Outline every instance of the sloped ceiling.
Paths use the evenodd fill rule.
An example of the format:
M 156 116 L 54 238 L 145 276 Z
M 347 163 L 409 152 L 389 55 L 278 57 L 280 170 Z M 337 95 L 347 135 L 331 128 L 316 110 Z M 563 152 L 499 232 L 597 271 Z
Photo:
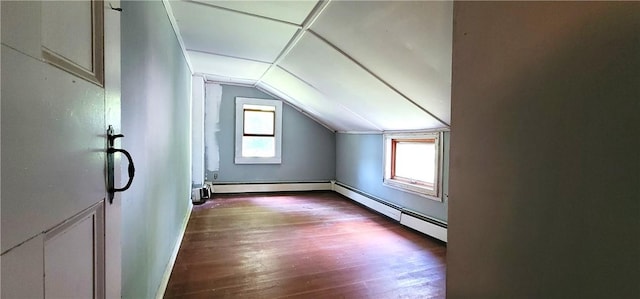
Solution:
M 200 74 L 210 81 L 254 86 L 286 101 L 333 130 L 369 132 L 447 128 L 450 122 L 450 105 L 453 2 L 396 1 L 165 1 L 167 9 L 195 74 Z

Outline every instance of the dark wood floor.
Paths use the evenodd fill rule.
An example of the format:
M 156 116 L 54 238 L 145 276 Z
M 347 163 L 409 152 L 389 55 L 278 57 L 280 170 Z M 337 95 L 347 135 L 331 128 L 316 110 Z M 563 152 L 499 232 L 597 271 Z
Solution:
M 445 298 L 445 260 L 446 248 L 442 243 L 404 227 L 388 218 L 374 213 L 334 193 L 300 193 L 281 195 L 243 195 L 219 197 L 194 208 L 164 298 Z

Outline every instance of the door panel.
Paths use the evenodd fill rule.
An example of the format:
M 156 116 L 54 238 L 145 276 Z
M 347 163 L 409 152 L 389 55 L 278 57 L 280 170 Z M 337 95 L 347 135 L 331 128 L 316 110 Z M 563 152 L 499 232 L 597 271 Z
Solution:
M 44 284 L 43 279 L 43 266 L 44 264 L 42 251 L 43 249 L 43 234 L 36 237 L 25 242 L 21 246 L 2 255 L 2 285 L 0 298 L 39 298 L 43 297 Z
M 47 49 L 69 60 L 83 68 L 90 70 L 93 68 L 92 49 L 92 3 L 88 1 L 79 1 L 75 2 L 63 1 L 44 1 L 42 4 L 42 47 Z M 74 43 L 68 43 L 69 36 L 74 36 Z M 57 22 L 61 18 L 69 18 L 64 22 Z
M 39 19 L 41 14 L 41 6 L 39 2 L 35 1 L 1 1 L 2 11 L 1 19 L 2 25 L 2 44 L 7 45 L 31 57 L 40 57 L 41 53 L 41 23 L 32 21 Z
M 2 252 L 41 232 L 45 231 L 91 206 L 104 198 L 105 185 L 104 180 L 104 93 L 102 88 L 59 69 L 3 46 L 2 65 L 2 151 L 3 155 L 2 166 Z M 30 221 L 25 225 L 25 218 Z
M 103 85 L 103 9 L 102 2 L 85 0 L 86 1 L 43 1 L 41 9 L 42 22 L 41 41 L 42 56 L 45 61 L 77 76 L 101 86 Z
M 104 240 L 103 223 L 103 201 L 95 206 L 67 221 L 46 234 L 44 245 L 44 266 L 45 278 L 44 289 L 46 298 L 102 298 L 104 293 L 102 272 L 104 267 L 101 247 Z
M 106 193 L 105 170 L 107 118 L 116 128 L 120 127 L 120 108 L 119 11 L 103 11 L 105 3 L 94 1 L 107 17 L 109 24 L 106 35 L 111 42 L 105 62 L 108 77 L 103 80 L 102 58 L 96 59 L 97 55 L 102 55 L 102 33 L 98 44 L 95 40 L 96 33 L 86 34 L 96 20 L 95 9 L 87 12 L 88 2 L 49 3 L 20 1 L 11 2 L 0 1 L 2 17 L 1 98 L 2 153 L 1 174 L 2 178 L 1 241 L 2 274 L 1 291 L 3 298 L 35 298 L 50 297 L 101 298 L 105 296 L 105 288 L 109 297 L 120 298 L 119 203 L 110 206 L 104 202 Z M 115 223 L 107 230 L 105 222 Z M 76 15 L 88 13 L 95 15 L 80 17 Z M 79 71 L 93 72 L 93 77 Z M 116 175 L 116 185 L 120 185 L 120 178 Z M 105 258 L 105 247 L 111 252 Z M 63 63 L 50 57 L 60 57 Z

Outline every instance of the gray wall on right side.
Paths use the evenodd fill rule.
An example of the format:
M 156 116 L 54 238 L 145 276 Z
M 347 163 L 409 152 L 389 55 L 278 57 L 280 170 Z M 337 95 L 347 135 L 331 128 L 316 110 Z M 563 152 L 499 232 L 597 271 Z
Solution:
M 640 115 L 640 3 L 488 2 L 455 2 L 454 9 L 450 194 L 447 258 L 447 298 L 640 298 L 640 156 L 639 151 Z
M 336 134 L 336 181 L 357 189 L 384 200 L 446 222 L 447 218 L 448 171 L 449 167 L 448 157 L 450 133 L 445 132 L 443 138 L 444 154 L 443 185 L 443 202 L 437 201 L 389 187 L 383 184 L 384 165 L 383 140 L 383 134 L 350 134 L 340 133 Z

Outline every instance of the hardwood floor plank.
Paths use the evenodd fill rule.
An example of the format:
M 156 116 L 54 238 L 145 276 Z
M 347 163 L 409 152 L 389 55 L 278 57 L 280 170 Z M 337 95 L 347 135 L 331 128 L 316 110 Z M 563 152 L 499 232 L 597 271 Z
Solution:
M 446 248 L 443 243 L 413 231 L 385 217 L 370 211 L 332 192 L 311 192 L 280 195 L 240 195 L 219 197 L 194 208 L 164 298 L 445 298 L 445 264 Z

